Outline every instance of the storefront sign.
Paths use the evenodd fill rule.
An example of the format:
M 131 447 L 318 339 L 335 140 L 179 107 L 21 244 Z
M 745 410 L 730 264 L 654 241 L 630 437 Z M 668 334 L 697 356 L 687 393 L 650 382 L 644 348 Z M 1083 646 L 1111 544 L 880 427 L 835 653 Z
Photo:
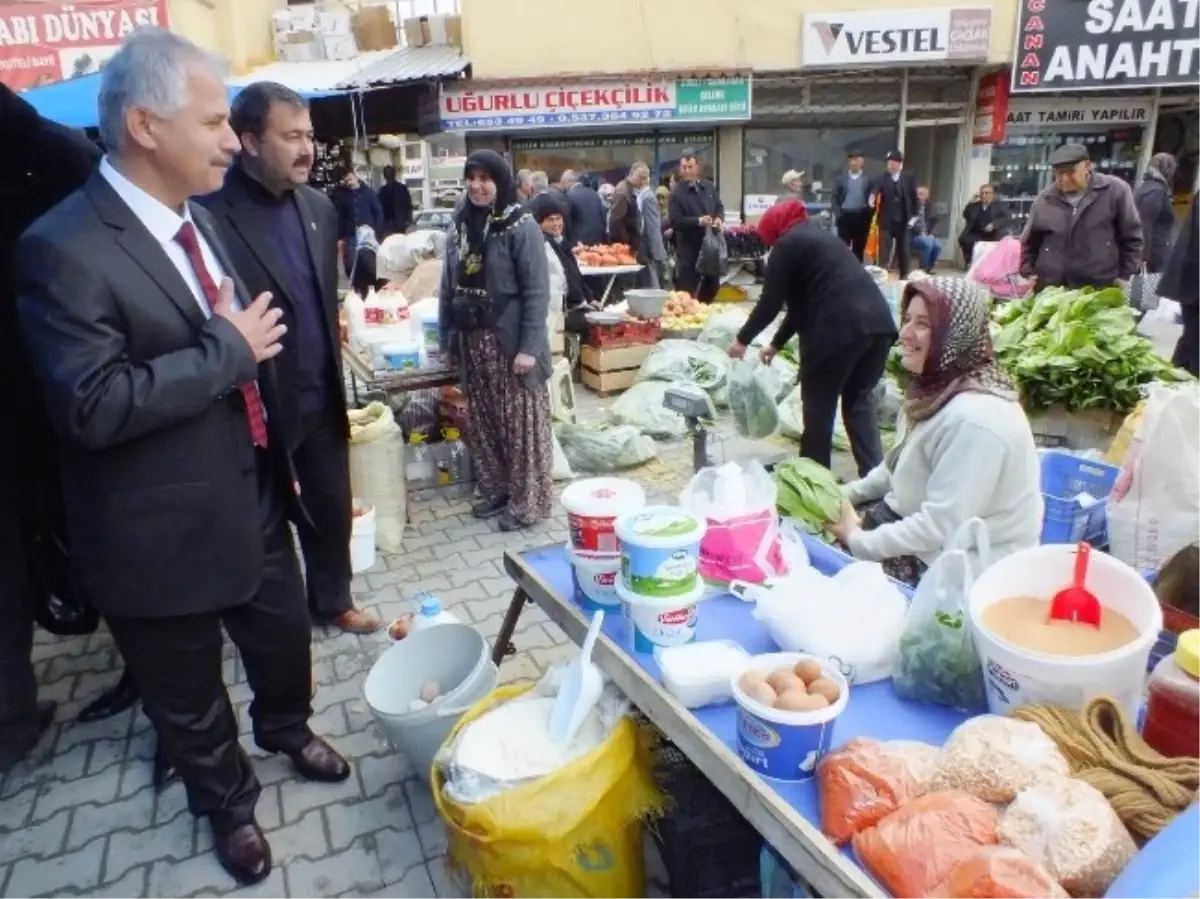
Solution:
M 946 7 L 891 11 L 879 10 L 844 13 L 807 13 L 802 17 L 802 67 L 814 67 L 987 59 L 990 40 L 991 9 L 985 8 L 962 8 Z
M 773 194 L 748 194 L 743 196 L 743 214 L 745 218 L 753 217 L 762 215 L 773 206 L 778 200 L 778 196 Z
M 1092 126 L 1126 126 L 1143 127 L 1150 121 L 1151 99 L 1142 97 L 1121 97 L 1111 100 L 1058 98 L 1054 99 L 1025 99 L 1013 101 L 1008 110 L 1006 121 L 1008 127 L 1021 126 L 1033 126 L 1041 128 Z
M 1007 72 L 995 72 L 980 79 L 976 100 L 972 138 L 974 144 L 987 144 L 998 143 L 1004 140 L 1009 100 L 1009 92 L 1008 88 L 1009 76 Z
M 423 158 L 415 158 L 413 159 L 405 159 L 403 165 L 403 180 L 419 180 L 425 178 L 425 164 Z
M 1200 39 L 1197 0 L 1021 0 L 1016 37 L 1012 83 L 1012 93 L 1052 92 L 1141 87 L 1194 86 L 1200 78 Z
M 609 137 L 583 138 L 532 138 L 511 140 L 510 147 L 515 152 L 537 150 L 545 151 L 586 149 L 595 148 L 652 145 L 656 140 L 656 136 L 652 133 L 620 135 Z M 701 146 L 713 142 L 713 133 L 669 133 L 670 142 L 686 146 Z M 663 140 L 667 139 L 667 135 L 663 135 Z
M 167 0 L 21 0 L 14 2 L 0 2 L 0 80 L 17 91 L 96 72 L 116 51 L 124 37 L 136 28 L 145 25 L 168 26 Z
M 439 118 L 443 130 L 478 131 L 587 126 L 619 125 L 632 123 L 748 120 L 751 112 L 751 80 L 747 76 L 710 79 L 685 79 L 637 82 L 573 83 L 473 90 L 467 87 L 446 86 L 441 89 Z

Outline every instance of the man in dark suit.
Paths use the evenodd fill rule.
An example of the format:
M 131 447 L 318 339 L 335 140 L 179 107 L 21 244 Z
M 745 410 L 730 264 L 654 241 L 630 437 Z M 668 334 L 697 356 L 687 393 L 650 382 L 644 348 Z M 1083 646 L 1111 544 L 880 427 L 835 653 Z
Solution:
M 838 236 L 849 246 L 857 259 L 862 262 L 870 229 L 872 212 L 869 203 L 871 185 L 863 169 L 864 159 L 861 150 L 851 149 L 847 155 L 847 171 L 840 176 L 836 185 L 832 201 L 832 211 Z
M 881 258 L 877 263 L 887 269 L 894 250 L 901 279 L 906 279 L 911 268 L 910 231 L 914 227 L 919 211 L 916 178 L 903 170 L 903 154 L 898 150 L 887 153 L 887 171 L 876 180 L 872 187 L 878 218 Z
M 222 679 L 222 627 L 238 647 L 255 695 L 250 714 L 257 746 L 289 757 L 298 773 L 309 780 L 338 781 L 350 776 L 348 763 L 310 729 L 310 627 L 287 516 L 302 516 L 273 363 L 286 330 L 267 293 L 250 300 L 207 212 L 187 199 L 219 188 L 238 144 L 228 124 L 228 101 L 219 63 L 182 37 L 149 27 L 133 33 L 103 72 L 99 96 L 100 132 L 110 154 L 86 184 L 30 227 L 18 245 L 16 288 L 21 329 L 57 435 L 75 584 L 106 619 L 168 760 L 181 774 L 192 813 L 210 819 L 218 860 L 241 883 L 261 882 L 271 871 L 271 849 L 254 816 L 260 786 L 238 738 L 238 724 Z
M 349 468 L 349 439 L 337 317 L 337 213 L 330 199 L 307 184 L 313 160 L 312 127 L 307 102 L 290 88 L 270 82 L 256 82 L 243 90 L 234 103 L 231 123 L 243 149 L 220 190 L 201 201 L 215 215 L 219 234 L 250 293 L 270 292 L 280 308 L 291 339 L 275 362 L 280 376 L 284 426 L 290 436 L 304 504 L 312 520 L 297 526 L 305 563 L 309 610 L 313 618 L 353 633 L 369 633 L 379 628 L 379 620 L 355 609 L 350 592 L 351 572 L 349 546 L 353 518 Z
M 0 82 L 0 209 L 0 381 L 5 385 L 5 398 L 0 410 L 0 484 L 0 775 L 31 750 L 53 718 L 55 703 L 39 702 L 31 658 L 34 612 L 24 535 L 32 522 L 56 521 L 60 517 L 61 495 L 55 459 L 55 440 L 19 335 L 10 264 L 18 238 L 31 223 L 84 183 L 99 163 L 100 150 L 82 134 L 41 118 L 32 106 Z
M 1006 201 L 996 198 L 994 185 L 986 184 L 979 189 L 978 197 L 967 204 L 963 212 L 964 228 L 958 239 L 959 247 L 963 254 L 965 265 L 969 268 L 972 263 L 975 245 L 980 242 L 995 242 L 1008 235 L 1010 222 Z
M 413 222 L 413 204 L 411 192 L 403 180 L 398 180 L 394 166 L 385 166 L 383 170 L 384 183 L 379 192 L 379 199 L 383 214 L 383 231 L 378 235 L 381 240 L 393 234 L 404 234 Z

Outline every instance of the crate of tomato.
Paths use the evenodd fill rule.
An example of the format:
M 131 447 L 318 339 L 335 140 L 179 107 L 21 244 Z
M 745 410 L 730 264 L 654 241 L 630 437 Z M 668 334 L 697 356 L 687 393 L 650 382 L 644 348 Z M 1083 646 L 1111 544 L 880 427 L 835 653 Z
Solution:
M 610 348 L 645 345 L 657 343 L 661 337 L 662 329 L 661 320 L 626 319 L 613 324 L 589 324 L 586 344 L 598 348 Z

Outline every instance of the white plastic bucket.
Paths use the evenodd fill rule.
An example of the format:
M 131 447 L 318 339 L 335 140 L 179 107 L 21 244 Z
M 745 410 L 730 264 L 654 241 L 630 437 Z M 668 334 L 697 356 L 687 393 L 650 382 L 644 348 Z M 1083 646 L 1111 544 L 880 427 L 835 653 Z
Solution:
M 350 542 L 351 569 L 353 574 L 359 574 L 374 566 L 376 559 L 376 523 L 375 508 L 370 504 L 357 499 L 352 502 L 355 513 L 352 523 L 352 530 Z
M 567 512 L 571 547 L 589 553 L 616 553 L 619 549 L 614 527 L 616 519 L 621 514 L 640 510 L 645 505 L 645 494 L 643 488 L 635 482 L 619 478 L 589 478 L 572 483 L 563 490 L 561 501 Z
M 703 587 L 699 574 L 699 549 L 707 527 L 706 519 L 695 516 L 676 506 L 655 506 L 621 515 L 614 524 L 621 554 L 621 585 L 628 592 L 652 598 L 686 597 L 692 594 L 698 584 Z
M 494 689 L 498 674 L 486 640 L 470 626 L 459 624 L 444 624 L 414 633 L 387 648 L 372 667 L 364 683 L 364 699 L 387 739 L 394 749 L 405 754 L 419 776 L 429 783 L 433 759 L 454 725 L 464 712 Z M 409 710 L 413 700 L 418 699 L 422 685 L 429 681 L 437 681 L 442 694 L 427 707 L 414 711 Z
M 668 597 L 649 597 L 633 593 L 627 589 L 618 581 L 616 591 L 621 603 L 626 626 L 628 646 L 632 652 L 651 653 L 657 648 L 680 646 L 694 641 L 698 620 L 698 605 L 705 593 L 705 584 L 700 580 L 688 595 Z
M 1110 694 L 1124 706 L 1131 720 L 1136 720 L 1143 693 L 1148 658 L 1163 626 L 1162 608 L 1148 583 L 1133 568 L 1106 554 L 1092 550 L 1086 584 L 1105 609 L 1111 609 L 1129 619 L 1139 634 L 1133 642 L 1107 653 L 1085 656 L 1055 656 L 1024 649 L 1000 638 L 983 624 L 983 611 L 1000 600 L 1024 596 L 1050 598 L 1072 581 L 1076 548 L 1069 544 L 1041 546 L 1019 551 L 993 564 L 976 580 L 969 595 L 968 614 L 983 667 L 989 711 L 1002 715 L 1019 706 L 1049 703 L 1080 711 L 1096 695 Z
M 616 581 L 618 577 L 621 563 L 619 554 L 611 554 L 587 553 L 574 550 L 569 544 L 566 548 L 567 555 L 572 563 L 577 603 L 587 612 L 593 612 L 599 609 L 610 609 L 619 608 L 621 600 L 616 593 Z

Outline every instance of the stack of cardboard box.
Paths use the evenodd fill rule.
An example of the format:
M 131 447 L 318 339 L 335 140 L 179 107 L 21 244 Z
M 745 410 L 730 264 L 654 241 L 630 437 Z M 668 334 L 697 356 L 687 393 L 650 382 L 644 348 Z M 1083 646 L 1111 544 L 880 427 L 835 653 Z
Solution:
M 462 49 L 462 29 L 460 15 L 443 15 L 423 16 L 405 19 L 402 24 L 406 45 L 410 47 L 437 46 L 449 45 Z
M 328 2 L 295 6 L 273 12 L 271 21 L 275 52 L 278 59 L 291 62 L 309 62 L 322 59 L 345 60 L 354 58 L 360 50 L 355 30 L 356 13 L 341 3 Z

